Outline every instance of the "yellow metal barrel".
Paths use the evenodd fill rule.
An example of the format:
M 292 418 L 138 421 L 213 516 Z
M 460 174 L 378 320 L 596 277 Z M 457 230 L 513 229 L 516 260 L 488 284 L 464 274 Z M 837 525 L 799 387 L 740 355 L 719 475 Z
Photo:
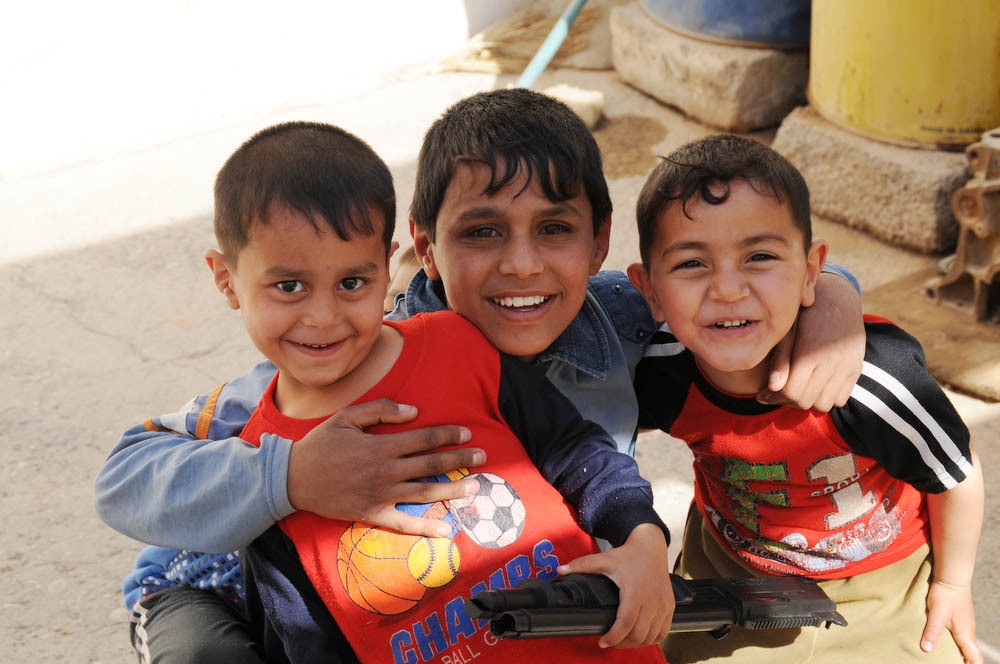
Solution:
M 1000 125 L 1000 0 L 813 0 L 810 46 L 809 102 L 824 118 L 840 126 L 886 142 L 930 148 L 957 149 L 979 140 L 984 132 Z

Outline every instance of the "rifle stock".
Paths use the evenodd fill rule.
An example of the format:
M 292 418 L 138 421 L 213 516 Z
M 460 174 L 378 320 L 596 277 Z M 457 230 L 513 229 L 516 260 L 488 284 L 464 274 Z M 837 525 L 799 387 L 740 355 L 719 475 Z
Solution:
M 735 624 L 748 629 L 776 629 L 837 624 L 846 627 L 846 620 L 837 612 L 835 604 L 813 580 L 800 577 L 728 578 L 687 580 L 675 575 L 670 576 L 676 604 L 671 632 L 708 631 L 721 639 Z M 532 638 L 597 635 L 606 633 L 615 621 L 619 600 L 618 588 L 608 577 L 597 574 L 571 574 L 548 582 L 532 579 L 525 580 L 514 589 L 483 591 L 465 603 L 469 617 L 489 620 L 491 632 L 501 638 Z

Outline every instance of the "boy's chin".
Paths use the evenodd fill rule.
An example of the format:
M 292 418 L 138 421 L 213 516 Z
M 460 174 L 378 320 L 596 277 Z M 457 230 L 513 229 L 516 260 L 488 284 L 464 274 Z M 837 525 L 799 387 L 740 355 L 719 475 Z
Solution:
M 497 339 L 489 338 L 490 342 L 500 351 L 526 362 L 531 362 L 539 355 L 545 351 L 555 340 L 547 338 L 533 339 L 512 339 L 507 337 L 503 339 Z

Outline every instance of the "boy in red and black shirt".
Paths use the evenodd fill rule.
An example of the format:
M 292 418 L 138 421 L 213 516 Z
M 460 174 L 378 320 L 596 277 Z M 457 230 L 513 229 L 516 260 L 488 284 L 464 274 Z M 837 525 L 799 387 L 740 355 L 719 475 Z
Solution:
M 646 181 L 637 208 L 642 263 L 629 267 L 630 278 L 665 325 L 656 333 L 637 369 L 636 384 L 643 421 L 685 441 L 694 454 L 695 506 L 689 513 L 678 571 L 688 577 L 799 575 L 817 579 L 848 621 L 846 629 L 755 632 L 737 630 L 721 642 L 699 634 L 674 634 L 666 642 L 671 663 L 734 658 L 749 662 L 797 661 L 828 662 L 893 660 L 980 662 L 970 587 L 983 512 L 983 479 L 964 424 L 926 367 L 918 341 L 888 321 L 866 315 L 867 348 L 861 376 L 846 404 L 826 414 L 758 403 L 753 397 L 767 380 L 768 354 L 815 298 L 815 284 L 826 255 L 826 242 L 812 240 L 808 189 L 800 173 L 779 154 L 754 140 L 717 134 L 684 146 L 664 159 Z M 946 627 L 954 639 L 938 640 Z
M 674 604 L 667 576 L 667 530 L 652 508 L 652 491 L 629 456 L 618 452 L 605 430 L 585 420 L 539 369 L 501 353 L 470 323 L 452 311 L 421 315 L 400 323 L 382 321 L 395 212 L 391 177 L 384 163 L 359 139 L 328 125 L 292 123 L 260 131 L 231 156 L 216 178 L 216 236 L 221 249 L 205 252 L 217 286 L 231 307 L 239 310 L 254 345 L 279 368 L 241 437 L 254 445 L 271 436 L 297 441 L 339 409 L 380 398 L 416 405 L 420 416 L 405 425 L 381 424 L 372 429 L 383 433 L 462 420 L 487 460 L 472 473 L 463 470 L 433 479 L 444 481 L 472 477 L 474 489 L 464 498 L 410 508 L 434 513 L 453 525 L 449 537 L 421 537 L 299 511 L 281 520 L 242 552 L 251 616 L 269 661 L 315 662 L 411 662 L 471 660 L 508 662 L 521 655 L 536 660 L 663 661 L 656 645 L 630 650 L 601 650 L 596 637 L 544 642 L 496 641 L 485 626 L 464 614 L 464 601 L 480 589 L 506 587 L 530 577 L 554 578 L 562 565 L 592 554 L 621 588 L 622 601 L 612 643 L 654 644 L 668 629 Z M 606 538 L 618 548 L 600 554 L 590 534 Z

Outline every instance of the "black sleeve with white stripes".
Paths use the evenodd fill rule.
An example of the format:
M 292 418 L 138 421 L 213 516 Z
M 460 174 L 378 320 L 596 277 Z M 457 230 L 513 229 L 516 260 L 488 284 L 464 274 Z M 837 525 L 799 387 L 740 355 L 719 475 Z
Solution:
M 900 328 L 887 322 L 866 322 L 868 340 L 863 370 L 847 404 L 832 411 L 831 415 L 840 433 L 855 452 L 873 458 L 893 476 L 909 483 L 925 493 L 940 493 L 958 485 L 971 471 L 970 442 L 969 431 L 937 381 L 928 373 L 923 351 L 918 341 Z

